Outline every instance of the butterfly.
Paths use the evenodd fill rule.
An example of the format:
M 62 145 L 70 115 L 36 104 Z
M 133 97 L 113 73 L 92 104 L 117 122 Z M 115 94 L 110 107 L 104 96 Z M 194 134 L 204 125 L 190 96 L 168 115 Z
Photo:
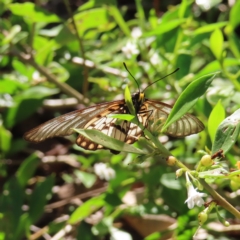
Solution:
M 124 120 L 119 122 L 117 118 L 107 117 L 111 114 L 130 114 L 130 111 L 124 99 L 98 104 L 83 109 L 74 111 L 52 119 L 29 131 L 24 134 L 25 140 L 37 143 L 53 137 L 70 135 L 74 133 L 74 129 L 95 129 L 109 136 L 129 144 L 133 144 L 135 142 L 143 135 L 143 131 L 137 124 Z M 164 123 L 172 109 L 172 106 L 160 101 L 147 99 L 144 92 L 146 88 L 141 92 L 138 84 L 139 91 L 131 96 L 136 115 L 139 122 L 146 128 L 150 127 L 148 123 L 159 121 Z M 192 115 L 187 113 L 167 128 L 165 134 L 174 137 L 182 137 L 197 133 L 204 129 L 204 125 L 199 119 Z M 105 147 L 81 135 L 78 135 L 76 142 L 79 146 L 87 150 L 91 150 L 104 149 Z M 146 86 L 148 87 L 163 78 L 162 78 Z M 133 77 L 127 68 L 125 64 L 124 65 L 129 74 Z M 110 149 L 114 153 L 118 153 L 115 151 Z M 170 75 L 169 73 L 164 78 Z

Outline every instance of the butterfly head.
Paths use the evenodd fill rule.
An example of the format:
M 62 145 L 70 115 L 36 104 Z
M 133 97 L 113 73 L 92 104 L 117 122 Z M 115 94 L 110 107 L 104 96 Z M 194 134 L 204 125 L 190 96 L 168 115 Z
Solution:
M 137 92 L 133 94 L 132 95 L 132 100 L 135 110 L 138 112 L 142 105 L 145 100 L 145 93 L 141 92 Z

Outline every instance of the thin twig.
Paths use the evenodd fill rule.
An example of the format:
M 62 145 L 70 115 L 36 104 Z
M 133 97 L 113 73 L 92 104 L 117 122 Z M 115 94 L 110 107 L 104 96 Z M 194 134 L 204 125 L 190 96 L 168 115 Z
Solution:
M 34 67 L 40 73 L 47 78 L 50 82 L 54 83 L 57 87 L 67 94 L 74 97 L 81 103 L 88 105 L 90 101 L 70 86 L 68 84 L 58 81 L 56 77 L 49 72 L 47 68 L 44 67 L 37 64 L 30 54 L 25 54 L 21 52 L 19 52 L 16 48 L 12 48 L 11 50 L 11 54 L 17 57 L 22 61 Z
M 80 65 L 84 65 L 88 67 L 89 68 L 95 68 L 99 69 L 108 74 L 114 75 L 117 76 L 124 78 L 128 77 L 127 76 L 127 73 L 123 71 L 118 70 L 120 69 L 112 68 L 107 66 L 103 66 L 97 65 L 93 62 L 89 60 L 85 60 L 84 62 L 84 59 L 79 57 L 73 57 L 72 60 L 73 63 Z
M 100 188 L 90 191 L 73 196 L 67 198 L 57 202 L 49 204 L 45 206 L 45 210 L 47 211 L 51 210 L 55 208 L 58 208 L 67 204 L 71 201 L 76 198 L 81 199 L 83 199 L 95 196 L 100 194 L 106 191 L 107 187 L 108 186 L 103 186 L 105 187 Z
M 75 34 L 78 40 L 80 52 L 84 62 L 86 61 L 85 53 L 83 43 L 83 41 L 78 31 L 79 25 L 77 26 L 75 19 L 69 4 L 69 0 L 64 0 L 65 5 L 67 9 L 69 15 L 72 21 L 73 26 L 75 30 Z M 88 84 L 89 86 L 88 79 L 88 69 L 86 65 L 84 63 L 83 68 L 83 76 L 84 78 L 82 91 L 83 93 L 84 96 L 88 90 Z

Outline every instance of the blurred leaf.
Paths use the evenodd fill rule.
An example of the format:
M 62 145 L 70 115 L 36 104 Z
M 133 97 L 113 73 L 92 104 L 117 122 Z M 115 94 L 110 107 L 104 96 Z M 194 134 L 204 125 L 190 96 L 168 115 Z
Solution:
M 166 24 L 167 23 L 163 23 L 159 24 L 157 28 L 151 31 L 144 33 L 143 36 L 146 37 L 158 35 L 160 35 L 164 33 L 168 32 L 176 28 L 180 25 L 184 23 L 185 21 L 186 23 L 186 19 L 177 19 L 175 20 L 170 21 Z
M 180 5 L 178 13 L 178 15 L 180 19 L 186 17 L 187 17 L 187 12 L 188 14 L 189 9 L 191 6 L 191 1 L 183 0 Z
M 240 23 L 239 12 L 240 14 L 240 2 L 238 1 L 236 1 L 232 8 L 230 12 L 230 22 L 233 28 L 233 29 L 237 27 Z
M 144 238 L 144 240 L 152 240 L 161 239 L 162 235 L 162 234 L 158 232 L 155 232 L 151 234 Z
M 122 15 L 117 6 L 111 5 L 107 7 L 107 10 L 112 16 L 115 20 L 116 22 L 119 26 L 122 31 L 126 36 L 130 36 L 130 30 Z
M 195 35 L 200 34 L 211 32 L 212 32 L 217 29 L 219 29 L 227 25 L 228 22 L 227 21 L 225 22 L 219 22 L 215 23 L 207 24 L 204 26 L 197 28 L 194 32 Z
M 17 71 L 24 76 L 27 76 L 29 81 L 31 78 L 32 80 L 32 76 L 35 70 L 34 68 L 30 66 L 23 63 L 23 62 L 16 59 L 14 59 L 12 63 L 13 66 L 16 71 Z
M 21 31 L 21 27 L 18 25 L 14 25 L 10 30 L 4 39 L 3 38 L 2 44 L 7 44 L 13 41 L 13 40 L 17 34 Z
M 40 162 L 40 160 L 34 152 L 32 155 L 31 155 L 27 158 L 24 161 L 20 166 L 16 174 L 18 181 L 22 187 L 25 187 L 28 181 L 33 175 Z
M 70 26 L 64 25 L 63 25 L 60 30 L 58 34 L 55 39 L 56 42 L 61 45 L 65 45 L 70 42 L 75 41 L 77 40 L 75 35 L 72 32 Z
M 179 180 L 176 179 L 176 174 L 174 173 L 166 173 L 162 175 L 161 180 L 161 184 L 168 188 L 177 190 L 181 190 L 182 188 L 181 184 L 180 184 Z
M 10 3 L 9 8 L 13 14 L 24 17 L 25 18 L 30 19 L 32 23 L 35 22 L 51 23 L 56 22 L 60 22 L 60 18 L 57 15 L 53 14 L 38 6 L 33 3 L 27 2 L 23 3 L 17 3 L 11 4 Z
M 206 92 L 212 81 L 217 73 L 212 73 L 207 75 L 206 75 L 191 82 L 178 98 L 167 119 L 162 129 L 162 131 L 166 130 L 168 126 L 177 120 L 191 109 L 195 104 L 200 96 L 201 96 Z
M 6 218 L 7 222 L 11 223 L 11 224 L 7 226 L 14 232 L 12 232 L 13 234 L 16 229 L 19 224 L 20 218 L 23 212 L 22 207 L 24 203 L 25 193 L 24 194 L 24 189 L 20 184 L 16 177 L 11 177 L 4 185 L 4 194 L 0 195 L 0 212 L 4 213 L 4 214 Z
M 89 129 L 74 129 L 75 131 L 94 142 L 99 144 L 107 148 L 122 152 L 126 152 L 140 154 L 146 154 L 145 152 L 131 145 L 125 143 L 121 141 L 114 138 L 110 137 L 103 133 L 97 130 Z
M 93 213 L 100 208 L 104 206 L 105 202 L 104 200 L 105 196 L 105 194 L 102 194 L 96 197 L 93 197 L 85 202 L 72 213 L 70 217 L 69 222 L 70 224 L 74 224 L 81 221 Z
M 240 109 L 236 110 L 231 116 L 227 117 L 224 121 L 222 121 L 217 130 L 214 142 L 212 148 L 212 153 L 216 153 L 218 150 L 222 149 L 225 155 L 229 150 L 233 145 L 234 145 L 238 138 L 240 130 Z
M 214 107 L 209 117 L 208 122 L 208 131 L 212 142 L 213 144 L 214 139 L 218 126 L 223 120 L 225 117 L 225 110 L 221 103 L 221 100 L 219 100 L 217 104 Z
M 112 11 L 106 11 L 108 10 L 102 7 L 103 8 L 96 8 L 88 10 L 83 11 L 75 14 L 74 17 L 78 30 L 79 35 L 85 38 L 86 39 L 94 38 L 98 32 L 101 32 L 110 30 L 116 26 L 117 25 L 113 22 L 109 21 L 109 13 Z
M 222 32 L 218 29 L 217 29 L 211 34 L 210 41 L 210 47 L 212 51 L 216 58 L 217 59 L 220 61 L 222 57 L 223 47 L 223 36 Z
M 0 123 L 0 158 L 4 156 L 1 156 L 1 153 L 5 154 L 11 150 L 10 147 L 11 149 L 11 142 L 12 136 L 11 132 L 4 128 L 5 127 L 1 125 L 1 120 Z
M 123 203 L 117 192 L 108 192 L 107 194 L 106 192 L 105 202 L 112 206 L 117 206 L 122 204 Z
M 179 79 L 180 79 L 188 74 L 189 74 L 192 58 L 193 57 L 189 54 L 179 54 L 177 60 L 176 66 L 180 67 L 179 68 L 179 69 L 176 73 L 176 78 Z
M 47 195 L 52 193 L 52 188 L 54 184 L 54 176 L 49 176 L 42 182 L 38 182 L 35 187 L 31 196 L 30 195 L 29 210 L 29 217 L 31 220 L 31 224 L 35 223 L 41 216 L 43 214 L 44 210 L 44 208 L 48 199 L 47 200 Z
M 29 229 L 31 224 L 29 220 L 29 216 L 28 213 L 23 213 L 20 218 L 16 229 L 14 229 L 14 235 L 13 239 L 22 239 L 27 228 L 28 229 Z
M 92 232 L 92 225 L 89 224 L 84 221 L 80 222 L 80 223 L 77 228 L 77 240 L 82 240 L 82 236 L 84 236 L 84 240 L 96 240 L 96 234 L 95 236 Z
M 13 127 L 16 123 L 21 121 L 25 119 L 35 112 L 37 108 L 41 106 L 44 97 L 52 95 L 57 93 L 59 91 L 55 89 L 50 89 L 46 87 L 36 86 L 22 92 L 22 93 L 14 97 L 15 104 L 12 108 L 8 109 L 4 115 L 4 125 L 8 128 L 9 128 Z
M 96 181 L 96 175 L 89 173 L 77 170 L 75 170 L 74 173 L 80 180 L 86 188 L 91 188 L 93 186 Z
M 43 36 L 35 36 L 34 39 L 33 46 L 36 51 L 35 56 L 35 60 L 38 64 L 46 66 L 51 66 L 51 64 L 54 65 L 53 59 L 54 55 L 54 53 L 60 46 L 58 42 L 54 39 L 49 40 L 49 38 L 41 37 Z M 58 64 L 60 65 L 59 62 Z

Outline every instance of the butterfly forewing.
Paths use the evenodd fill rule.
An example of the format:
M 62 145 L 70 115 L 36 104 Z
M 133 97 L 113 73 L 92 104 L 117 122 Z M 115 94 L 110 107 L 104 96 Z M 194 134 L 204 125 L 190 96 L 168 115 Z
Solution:
M 39 126 L 33 129 L 26 133 L 25 132 L 24 138 L 29 141 L 34 142 L 40 142 L 52 137 L 69 135 L 73 133 L 73 128 L 83 128 L 93 119 L 97 120 L 110 113 L 115 109 L 116 110 L 120 108 L 124 104 L 124 100 L 117 101 L 99 104 L 82 110 L 77 110 L 55 118 L 46 122 Z

